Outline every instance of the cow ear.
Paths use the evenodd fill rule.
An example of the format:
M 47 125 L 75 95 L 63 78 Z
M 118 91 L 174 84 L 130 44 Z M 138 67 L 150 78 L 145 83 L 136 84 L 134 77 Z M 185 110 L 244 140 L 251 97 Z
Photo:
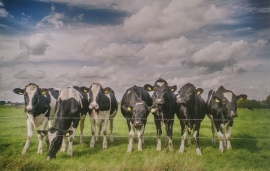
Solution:
M 89 92 L 89 88 L 88 88 L 84 86 L 83 86 L 79 88 L 81 89 L 80 90 L 85 93 L 88 93 Z
M 42 136 L 47 136 L 48 132 L 49 131 L 43 130 L 37 130 L 37 133 Z
M 122 107 L 125 111 L 130 112 L 132 111 L 132 107 L 125 104 L 126 105 L 122 105 Z
M 45 88 L 44 88 L 40 88 L 40 92 L 43 96 L 44 95 L 50 90 Z
M 217 97 L 215 96 L 213 97 L 215 102 L 218 103 L 220 103 L 220 99 Z
M 196 94 L 199 95 L 200 95 L 205 91 L 201 88 L 197 88 L 196 90 Z
M 247 95 L 243 94 L 237 96 L 237 100 L 242 101 L 242 100 L 246 100 L 247 99 Z
M 14 89 L 13 90 L 13 91 L 15 94 L 22 95 L 24 94 L 24 89 L 16 88 Z
M 72 130 L 68 130 L 64 132 L 64 136 L 67 137 L 71 136 L 73 133 L 73 131 Z
M 153 91 L 153 89 L 154 89 L 152 85 L 148 84 L 146 84 L 142 87 L 147 91 Z
M 107 87 L 103 89 L 103 93 L 106 94 L 108 94 L 111 90 L 111 88 Z
M 175 92 L 177 90 L 177 86 L 175 85 L 173 86 L 169 86 L 169 90 L 172 92 Z

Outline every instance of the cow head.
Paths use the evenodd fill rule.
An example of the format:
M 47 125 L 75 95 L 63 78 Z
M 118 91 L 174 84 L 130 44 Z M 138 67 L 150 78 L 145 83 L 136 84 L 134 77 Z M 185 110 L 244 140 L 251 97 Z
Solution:
M 49 161 L 51 159 L 56 158 L 56 154 L 60 148 L 62 144 L 63 138 L 64 137 L 68 137 L 72 135 L 73 131 L 71 130 L 66 130 L 66 131 L 53 127 L 48 130 L 49 131 L 43 130 L 39 130 L 37 131 L 39 135 L 43 136 L 47 136 L 46 139 L 46 143 L 48 144 L 49 148 L 47 155 L 47 160 Z
M 138 101 L 134 103 L 133 107 L 127 105 L 123 105 L 122 108 L 127 112 L 128 112 L 132 113 L 131 122 L 132 123 L 134 124 L 136 130 L 139 130 L 145 125 L 149 112 L 150 109 L 145 102 L 139 101 Z
M 150 91 L 154 91 L 153 96 L 152 94 L 153 103 L 159 105 L 161 105 L 165 103 L 167 95 L 167 93 L 171 92 L 175 92 L 177 88 L 177 86 L 176 85 L 172 86 L 168 86 L 168 84 L 165 80 L 160 78 L 160 79 L 155 82 L 154 86 L 153 86 L 149 84 L 145 84 L 143 87 L 145 90 Z
M 237 100 L 243 100 L 247 99 L 247 95 L 243 94 L 236 96 L 233 92 L 229 90 L 225 90 L 220 93 L 215 93 L 213 96 L 213 101 L 214 105 L 212 105 L 212 110 L 215 110 L 218 114 L 221 113 L 222 113 L 225 118 L 233 118 L 238 117 L 237 112 Z
M 177 103 L 183 104 L 187 104 L 193 101 L 194 101 L 195 97 L 195 95 L 199 95 L 203 93 L 204 90 L 201 88 L 196 89 L 194 85 L 192 84 L 188 83 L 186 84 L 182 87 L 180 89 L 178 92 L 177 96 L 176 94 L 177 99 Z
M 104 88 L 103 89 L 100 83 L 93 83 L 90 88 L 82 87 L 81 88 L 82 91 L 86 93 L 89 93 L 90 99 L 89 109 L 92 110 L 98 110 L 100 109 L 100 105 L 104 105 L 105 104 L 109 106 L 106 106 L 107 110 L 109 110 L 110 106 L 108 104 L 110 103 L 104 103 L 104 97 L 107 99 L 105 96 L 109 94 L 112 90 L 112 89 L 108 87 Z
M 34 113 L 37 106 L 39 102 L 39 96 L 44 95 L 50 90 L 43 88 L 39 88 L 39 86 L 33 83 L 29 83 L 31 84 L 26 85 L 24 89 L 17 88 L 13 89 L 13 92 L 19 95 L 24 95 L 25 106 L 25 110 L 28 114 L 32 114 Z

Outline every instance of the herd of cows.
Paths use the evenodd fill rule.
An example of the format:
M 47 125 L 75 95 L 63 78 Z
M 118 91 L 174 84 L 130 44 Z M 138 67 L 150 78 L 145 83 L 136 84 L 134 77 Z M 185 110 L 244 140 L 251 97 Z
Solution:
M 237 106 L 236 101 L 248 99 L 246 94 L 237 95 L 221 86 L 215 89 L 209 91 L 208 97 L 206 103 L 201 96 L 204 90 L 201 88 L 196 88 L 193 84 L 187 83 L 177 91 L 177 85 L 169 86 L 165 79 L 160 78 L 152 85 L 147 83 L 142 87 L 134 86 L 126 90 L 122 98 L 120 107 L 122 115 L 126 118 L 127 125 L 129 130 L 129 142 L 127 152 L 131 152 L 135 132 L 137 129 L 138 139 L 138 150 L 142 152 L 143 136 L 149 113 L 153 113 L 157 134 L 157 151 L 161 150 L 161 144 L 162 124 L 164 124 L 168 143 L 168 148 L 171 152 L 173 148 L 172 140 L 174 119 L 175 114 L 180 121 L 181 129 L 181 142 L 179 152 L 184 154 L 185 141 L 192 131 L 196 147 L 196 154 L 201 155 L 199 140 L 200 125 L 206 114 L 211 119 L 212 137 L 212 142 L 215 143 L 215 128 L 218 134 L 219 144 L 219 152 L 223 153 L 225 147 L 231 150 L 231 144 L 230 142 L 233 123 L 233 118 L 237 117 Z M 107 126 L 110 125 L 110 141 L 113 141 L 113 120 L 118 110 L 118 104 L 113 90 L 109 87 L 103 88 L 101 84 L 97 83 L 93 83 L 90 88 L 84 87 L 72 86 L 61 90 L 50 88 L 41 88 L 33 83 L 29 83 L 24 89 L 16 88 L 12 91 L 20 95 L 24 95 L 25 105 L 25 111 L 27 115 L 27 139 L 22 154 L 27 152 L 35 128 L 41 127 L 38 131 L 39 144 L 37 154 L 43 153 L 42 147 L 43 137 L 46 137 L 46 142 L 49 147 L 47 155 L 47 160 L 56 158 L 56 154 L 59 150 L 64 152 L 66 148 L 66 144 L 64 138 L 68 136 L 68 155 L 72 156 L 73 152 L 72 148 L 75 132 L 80 122 L 80 143 L 83 143 L 83 131 L 85 118 L 87 114 L 90 116 L 92 137 L 90 143 L 90 147 L 95 147 L 95 142 L 102 131 L 103 135 L 103 149 L 107 149 Z M 98 136 L 96 136 L 96 129 L 98 126 Z M 151 98 L 149 92 L 153 92 Z M 45 130 L 48 124 L 49 129 Z

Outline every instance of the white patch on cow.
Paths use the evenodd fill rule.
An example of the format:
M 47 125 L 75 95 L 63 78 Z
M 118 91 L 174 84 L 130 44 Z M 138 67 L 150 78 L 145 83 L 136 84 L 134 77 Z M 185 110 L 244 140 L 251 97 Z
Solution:
M 226 92 L 222 94 L 225 96 L 224 97 L 231 103 L 232 102 L 232 98 L 233 96 L 232 92 Z
M 34 118 L 32 114 L 28 114 L 27 112 L 27 120 L 29 120 L 34 127 L 35 128 L 39 127 L 39 126 L 45 121 L 43 120 L 48 118 L 46 117 L 45 116 L 48 111 L 48 110 L 44 113 L 46 114 L 41 114 L 37 116 Z
M 184 153 L 185 140 L 187 136 L 187 132 L 185 129 L 185 131 L 181 138 L 181 142 L 179 150 L 179 154 L 180 152 L 181 154 Z
M 164 85 L 164 82 L 157 82 L 156 84 L 161 87 L 162 86 Z
M 69 87 L 71 88 L 63 89 L 61 92 L 58 99 L 65 100 L 69 100 L 67 99 L 74 98 L 81 106 L 82 108 L 83 106 L 82 107 L 82 102 L 81 100 L 83 97 L 80 92 L 73 88 L 73 87 Z
M 56 138 L 57 132 L 56 130 L 54 133 L 52 133 L 48 132 L 48 137 L 49 143 L 50 145 L 52 141 L 54 141 L 52 140 Z
M 227 129 L 226 133 L 227 145 L 227 149 L 231 149 L 232 147 L 231 148 L 231 143 L 230 139 L 231 141 L 232 127 L 228 126 Z
M 145 103 L 139 102 L 138 102 L 134 105 L 143 105 Z
M 221 132 L 221 131 L 218 132 L 219 144 L 219 152 L 222 153 L 223 153 L 224 150 L 223 145 L 223 141 L 224 137 L 222 133 Z
M 27 93 L 29 98 L 29 102 L 27 106 L 26 107 L 27 110 L 32 110 L 33 109 L 32 102 L 34 95 L 37 90 L 37 86 L 32 84 L 28 85 L 25 89 L 25 90 Z
M 127 94 L 128 95 L 131 91 L 128 91 Z
M 96 99 L 97 96 L 101 88 L 101 85 L 98 83 L 93 83 L 91 87 L 91 89 L 93 97 L 93 102 L 91 103 L 97 104 Z
M 133 141 L 134 137 L 134 129 L 135 131 L 134 123 L 133 125 L 130 121 L 130 126 L 131 128 L 129 134 L 129 142 L 127 151 L 128 153 L 132 152 Z
M 55 117 L 55 112 L 56 100 L 52 95 L 50 91 L 49 90 L 49 94 L 51 98 L 50 97 L 51 101 L 50 99 L 50 105 L 49 103 L 50 107 L 50 111 L 49 118 L 50 116 L 49 121 L 49 128 L 53 125 L 54 115 Z
M 195 131 L 193 135 L 194 138 L 197 142 L 197 135 L 198 131 Z

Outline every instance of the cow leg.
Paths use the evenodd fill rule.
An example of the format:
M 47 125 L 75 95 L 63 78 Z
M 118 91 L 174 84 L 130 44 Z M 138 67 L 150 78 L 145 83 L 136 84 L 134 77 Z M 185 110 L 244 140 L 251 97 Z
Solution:
M 145 126 L 143 124 L 142 128 L 138 131 L 138 141 L 139 139 L 138 144 L 138 151 L 142 151 L 143 136 L 144 134 Z
M 69 143 L 69 147 L 67 152 L 68 156 L 73 156 L 73 143 L 76 130 L 77 129 L 72 127 L 72 132 L 73 130 L 72 136 L 71 134 L 68 138 Z
M 90 147 L 94 147 L 95 145 L 95 137 L 96 127 L 96 123 L 95 119 L 91 118 L 90 119 L 91 125 L 91 129 L 92 135 L 90 143 Z
M 226 147 L 226 133 L 225 135 L 226 131 L 226 124 L 221 124 L 221 127 L 223 135 L 223 140 L 222 138 L 223 142 L 222 140 L 223 144 L 223 147 Z
M 83 132 L 85 119 L 86 115 L 82 115 L 80 118 L 80 143 L 83 143 Z
M 63 138 L 60 152 L 65 152 L 66 148 L 66 137 L 64 135 Z
M 172 135 L 172 133 L 174 120 L 172 119 L 170 120 L 169 121 L 169 122 L 165 124 L 166 129 L 167 133 L 166 131 L 167 135 L 168 145 L 169 151 L 173 151 Z
M 193 136 L 195 141 L 196 147 L 196 151 L 197 155 L 202 155 L 199 144 L 199 133 L 200 125 L 200 121 L 196 121 L 195 126 L 195 130 Z
M 102 125 L 103 141 L 103 145 L 102 149 L 107 149 L 107 137 L 106 139 L 107 133 L 107 127 L 109 119 L 109 112 L 105 112 L 108 114 L 104 115 L 105 117 L 104 123 Z
M 102 123 L 101 121 L 99 125 L 98 123 L 98 135 L 95 137 L 96 139 L 97 142 L 98 140 L 99 139 L 102 128 Z
M 113 142 L 113 128 L 114 124 L 113 126 L 114 119 L 110 119 L 110 142 Z
M 181 142 L 179 150 L 179 154 L 180 152 L 181 154 L 185 152 L 184 151 L 185 140 L 187 136 L 187 132 L 186 127 L 184 122 L 180 120 L 181 134 Z
M 185 126 L 186 133 L 187 139 L 187 145 L 191 145 L 191 128 L 189 128 L 186 124 Z
M 129 123 L 128 123 L 130 128 L 129 135 L 129 142 L 127 151 L 128 153 L 132 152 L 132 148 L 134 136 L 134 126 L 131 122 Z
M 155 122 L 157 133 L 157 146 L 156 150 L 159 151 L 161 150 L 161 136 L 162 132 L 161 127 L 161 122 L 155 115 L 154 120 L 155 118 Z
M 42 154 L 43 152 L 43 136 L 39 134 L 38 135 L 39 142 L 37 154 Z M 46 116 L 43 121 L 41 126 L 41 130 L 44 130 L 46 127 L 48 123 L 48 119 Z
M 21 153 L 21 154 L 25 154 L 27 151 L 30 145 L 30 143 L 33 133 L 33 125 L 29 119 L 27 119 L 27 139 L 24 147 Z
M 215 135 L 215 125 L 214 120 L 212 115 L 208 115 L 209 118 L 211 122 L 212 138 L 212 144 L 216 144 Z
M 231 144 L 231 138 L 232 128 L 228 123 L 227 128 L 226 134 L 227 144 L 227 148 L 228 150 L 232 149 Z

